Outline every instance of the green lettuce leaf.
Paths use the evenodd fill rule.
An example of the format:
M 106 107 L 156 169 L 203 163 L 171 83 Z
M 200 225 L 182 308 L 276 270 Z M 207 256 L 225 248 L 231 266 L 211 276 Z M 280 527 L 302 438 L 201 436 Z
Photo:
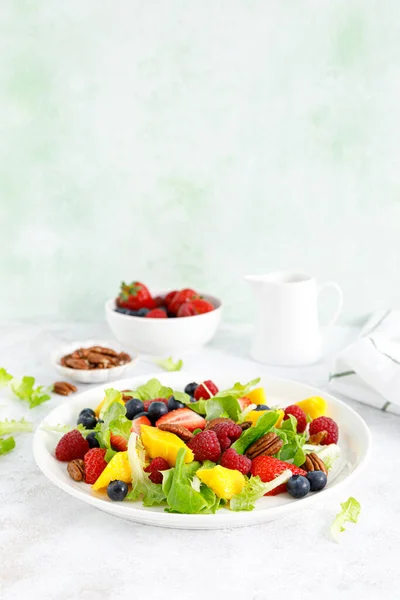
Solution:
M 5 368 L 0 368 L 0 387 L 6 386 L 13 378 L 13 376 L 8 373 Z
M 293 474 L 288 468 L 277 477 L 271 481 L 266 483 L 262 482 L 259 476 L 249 478 L 241 492 L 233 496 L 230 501 L 230 509 L 233 511 L 250 511 L 254 509 L 256 501 L 261 498 L 267 493 L 271 491 L 276 487 L 287 482 Z
M 168 398 L 173 395 L 175 399 L 185 404 L 190 404 L 191 399 L 189 395 L 183 392 L 175 391 L 171 388 L 163 386 L 155 377 L 135 390 L 124 392 L 124 395 L 130 396 L 144 401 L 159 398 Z
M 105 389 L 105 400 L 100 411 L 99 416 L 100 419 L 103 420 L 105 415 L 113 403 L 118 403 L 122 407 L 121 401 L 122 399 L 122 392 L 112 388 Z
M 76 425 L 71 425 L 51 424 L 45 423 L 39 428 L 45 431 L 64 434 L 76 429 L 83 435 L 87 435 L 96 430 L 87 430 L 84 426 L 80 424 Z
M 186 450 L 182 447 L 178 453 L 175 467 L 165 472 L 162 485 L 167 501 L 169 512 L 175 512 L 185 514 L 214 513 L 220 507 L 220 502 L 213 491 L 202 483 L 199 492 L 191 485 L 196 472 L 199 468 L 200 464 L 196 462 L 185 464 L 184 461 Z
M 244 431 L 238 440 L 233 443 L 231 447 L 236 450 L 240 454 L 244 454 L 248 447 L 262 436 L 270 431 L 274 426 L 278 420 L 280 413 L 273 411 L 267 411 L 259 418 L 256 425 Z
M 110 438 L 111 434 L 124 436 L 123 437 L 128 441 L 130 434 L 130 430 L 132 426 L 132 422 L 126 418 L 126 410 L 124 405 L 117 401 L 118 397 L 114 394 L 111 394 L 116 390 L 106 390 L 110 392 L 109 396 L 110 400 L 113 398 L 115 399 L 109 403 L 107 408 L 103 415 L 103 423 L 98 423 L 95 430 L 95 435 L 100 447 L 106 449 L 105 459 L 108 463 L 117 452 L 111 446 Z
M 233 396 L 218 397 L 214 396 L 208 400 L 201 400 L 190 404 L 189 408 L 193 410 L 197 413 L 206 416 L 207 420 L 222 417 L 228 417 L 234 420 L 235 422 L 239 420 L 241 416 L 241 408 L 237 399 Z
M 34 387 L 35 382 L 35 378 L 31 376 L 24 376 L 21 380 L 13 379 L 11 382 L 11 388 L 14 394 L 21 400 L 29 402 L 29 408 L 31 409 L 47 401 L 52 397 L 49 394 L 50 389 L 43 386 Z
M 330 530 L 335 541 L 339 542 L 339 533 L 345 531 L 344 522 L 350 522 L 357 523 L 361 508 L 360 503 L 353 497 L 349 497 L 347 501 L 341 504 L 342 509 L 337 515 L 332 525 Z
M 145 463 L 145 453 L 144 448 L 138 435 L 133 432 L 129 438 L 128 447 L 128 458 L 132 474 L 132 489 L 126 497 L 129 500 L 135 500 L 142 498 L 143 506 L 152 506 L 163 502 L 166 496 L 162 485 L 153 483 L 149 478 L 148 474 L 144 471 Z M 165 470 L 164 474 L 169 472 Z
M 26 421 L 24 418 L 19 421 L 14 420 L 10 421 L 7 420 L 0 422 L 0 436 L 12 433 L 29 432 L 33 431 L 33 423 Z
M 155 360 L 155 363 L 162 368 L 169 372 L 178 371 L 182 369 L 183 365 L 183 360 L 179 360 L 175 362 L 174 361 L 172 356 L 169 357 L 165 359 L 163 359 Z
M 341 453 L 340 447 L 336 444 L 323 445 L 319 445 L 305 444 L 303 447 L 303 451 L 307 454 L 313 452 L 315 452 L 321 459 L 324 463 L 327 470 L 331 470 L 333 466 L 340 457 Z
M 293 461 L 294 466 L 301 466 L 305 461 L 305 453 L 303 447 L 306 441 L 306 437 L 304 433 L 299 435 L 297 432 L 297 419 L 292 415 L 287 415 L 290 417 L 283 421 L 280 428 L 274 429 L 274 432 L 282 439 L 283 445 L 278 455 L 278 459 L 285 461 Z
M 15 447 L 15 441 L 13 437 L 10 437 L 6 438 L 0 438 L 0 455 L 8 453 L 14 449 Z
M 261 378 L 257 378 L 245 384 L 241 384 L 240 382 L 236 382 L 232 388 L 220 391 L 216 394 L 216 398 L 227 396 L 232 396 L 237 399 L 240 398 L 245 397 L 247 393 L 259 383 L 260 379 Z

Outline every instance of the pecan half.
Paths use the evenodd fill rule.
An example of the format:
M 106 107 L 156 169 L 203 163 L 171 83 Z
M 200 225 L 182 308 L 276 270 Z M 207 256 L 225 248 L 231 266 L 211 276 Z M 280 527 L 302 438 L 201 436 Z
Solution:
M 307 454 L 305 463 L 300 467 L 307 471 L 315 471 L 319 470 L 324 472 L 327 476 L 328 472 L 324 463 L 318 456 L 316 453 L 310 452 L 312 453 Z
M 55 382 L 53 385 L 53 393 L 66 396 L 77 391 L 77 387 L 74 385 L 68 382 Z
M 131 361 L 132 360 L 130 355 L 124 352 L 121 352 L 117 357 L 118 363 L 116 363 L 120 365 L 125 364 Z
M 269 432 L 261 437 L 248 448 L 245 453 L 251 460 L 258 456 L 262 455 L 266 455 L 271 456 L 277 453 L 282 447 L 283 443 L 279 436 L 273 432 Z
M 204 430 L 208 430 L 213 428 L 213 427 L 219 423 L 226 422 L 233 422 L 232 419 L 219 417 L 221 418 L 216 418 L 211 420 L 207 422 L 205 427 Z
M 87 360 L 91 363 L 98 365 L 98 364 L 106 366 L 110 364 L 111 362 L 110 357 L 106 356 L 106 355 L 93 352 L 90 352 L 87 357 Z
M 84 461 L 81 459 L 77 459 L 73 460 L 68 463 L 67 470 L 71 478 L 75 481 L 80 481 L 84 480 L 85 474 L 85 470 Z
M 315 445 L 319 445 L 320 444 L 325 440 L 328 435 L 328 431 L 324 430 L 310 436 L 308 443 Z
M 193 433 L 189 431 L 186 427 L 180 425 L 174 424 L 162 424 L 158 426 L 158 429 L 172 433 L 176 435 L 183 441 L 186 443 L 195 437 Z
M 89 365 L 87 360 L 82 358 L 73 358 L 69 356 L 68 355 L 65 359 L 66 366 L 75 369 L 83 370 L 87 370 L 89 369 Z
M 99 346 L 94 346 L 87 349 L 88 352 L 93 352 L 98 354 L 102 354 L 107 356 L 118 357 L 118 353 L 112 349 Z
M 238 425 L 241 427 L 242 431 L 244 431 L 248 429 L 252 426 L 252 422 L 248 421 L 246 421 Z

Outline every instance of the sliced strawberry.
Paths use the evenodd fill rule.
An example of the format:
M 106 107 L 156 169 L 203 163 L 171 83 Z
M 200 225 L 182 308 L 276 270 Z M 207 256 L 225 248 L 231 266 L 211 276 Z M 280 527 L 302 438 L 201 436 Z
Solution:
M 166 295 L 164 301 L 165 299 L 165 304 L 167 307 L 171 303 L 175 296 L 178 292 L 177 290 L 173 290 Z
M 176 424 L 181 425 L 185 427 L 192 432 L 196 429 L 204 429 L 206 422 L 204 418 L 188 408 L 181 408 L 170 412 L 164 415 L 156 421 L 156 426 L 167 424 Z
M 192 301 L 187 301 L 180 305 L 180 306 L 177 312 L 177 317 L 184 317 L 195 316 L 199 313 L 197 313 Z
M 169 304 L 168 308 L 171 313 L 176 314 L 180 306 L 185 302 L 199 297 L 197 292 L 189 288 L 185 288 L 185 289 L 178 291 Z
M 122 452 L 127 450 L 127 440 L 123 437 L 124 436 L 111 434 L 110 437 L 110 443 L 113 449 L 119 452 Z
M 149 419 L 146 416 L 142 416 L 132 421 L 132 426 L 130 431 L 135 433 L 138 435 L 142 434 L 141 433 L 141 425 L 146 425 L 150 426 L 152 425 Z
M 196 312 L 196 314 L 204 314 L 208 312 L 210 312 L 214 310 L 214 306 L 209 302 L 201 298 L 196 298 L 191 301 L 192 306 Z
M 161 402 L 168 406 L 168 399 L 162 398 L 155 398 L 157 399 L 153 399 L 144 401 L 144 411 L 147 412 L 148 412 L 149 406 L 154 402 Z
M 145 318 L 168 318 L 166 311 L 164 308 L 156 308 L 154 309 L 149 311 L 145 316 Z
M 208 399 L 217 394 L 219 390 L 217 386 L 210 380 L 205 380 L 195 389 L 194 394 L 194 398 L 197 400 L 204 399 Z
M 249 398 L 245 397 L 241 398 L 239 398 L 238 401 L 240 405 L 242 411 L 252 404 L 251 400 Z

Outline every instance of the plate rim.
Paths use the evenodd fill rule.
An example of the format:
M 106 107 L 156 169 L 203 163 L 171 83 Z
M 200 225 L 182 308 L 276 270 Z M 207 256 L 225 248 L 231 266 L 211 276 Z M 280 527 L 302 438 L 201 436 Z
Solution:
M 289 503 L 278 506 L 263 508 L 257 511 L 219 511 L 215 514 L 179 514 L 153 511 L 146 507 L 136 508 L 133 504 L 125 503 L 117 503 L 111 504 L 96 496 L 87 494 L 60 479 L 58 475 L 47 467 L 46 460 L 42 459 L 42 452 L 50 454 L 44 444 L 42 437 L 47 432 L 41 429 L 55 411 L 65 405 L 71 405 L 71 399 L 67 399 L 46 415 L 36 428 L 32 443 L 34 458 L 37 465 L 46 478 L 59 488 L 71 496 L 111 515 L 148 525 L 170 528 L 189 529 L 222 529 L 249 526 L 267 522 L 296 512 L 311 506 L 321 497 L 318 493 L 312 494 L 298 502 Z M 369 427 L 360 415 L 343 401 L 330 393 L 306 383 L 291 379 L 266 374 L 261 376 L 265 380 L 281 384 L 289 383 L 308 388 L 314 395 L 321 394 L 328 402 L 332 400 L 353 415 L 359 423 L 365 442 L 365 451 L 359 462 L 346 477 L 324 491 L 324 499 L 328 493 L 332 494 L 358 477 L 365 468 L 370 458 L 372 437 Z M 162 373 L 158 372 L 133 376 L 113 381 L 113 385 L 125 385 L 127 380 L 139 379 L 155 377 L 159 378 L 179 375 L 176 373 Z M 74 400 L 97 390 L 103 390 L 112 382 L 107 382 L 75 395 Z M 192 378 L 198 378 L 198 373 L 185 372 L 185 377 Z

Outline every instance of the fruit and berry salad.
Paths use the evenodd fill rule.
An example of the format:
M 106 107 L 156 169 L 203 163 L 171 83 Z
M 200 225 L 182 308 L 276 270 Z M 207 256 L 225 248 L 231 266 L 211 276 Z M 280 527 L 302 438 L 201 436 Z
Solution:
M 153 297 L 147 287 L 138 281 L 135 281 L 130 284 L 122 282 L 119 295 L 116 299 L 116 312 L 132 316 L 150 318 L 170 318 L 194 316 L 204 314 L 212 311 L 216 308 L 212 303 L 203 298 L 197 291 L 187 288 L 180 290 L 174 290 L 163 296 L 157 296 Z
M 63 435 L 55 449 L 55 459 L 68 463 L 67 470 L 73 480 L 91 485 L 93 491 L 107 495 L 111 501 L 142 501 L 144 506 L 162 505 L 166 511 L 178 513 L 214 513 L 222 507 L 235 511 L 252 510 L 261 497 L 287 493 L 294 498 L 302 498 L 325 487 L 333 464 L 341 453 L 338 445 L 339 431 L 337 423 L 327 415 L 327 404 L 323 398 L 315 397 L 306 399 L 283 409 L 269 405 L 265 390 L 258 386 L 260 379 L 245 384 L 235 383 L 231 389 L 219 390 L 214 381 L 189 382 L 183 391 L 173 390 L 154 378 L 133 390 L 107 389 L 97 409 L 85 408 L 77 415 L 77 426 Z M 64 431 L 62 426 L 53 429 Z

